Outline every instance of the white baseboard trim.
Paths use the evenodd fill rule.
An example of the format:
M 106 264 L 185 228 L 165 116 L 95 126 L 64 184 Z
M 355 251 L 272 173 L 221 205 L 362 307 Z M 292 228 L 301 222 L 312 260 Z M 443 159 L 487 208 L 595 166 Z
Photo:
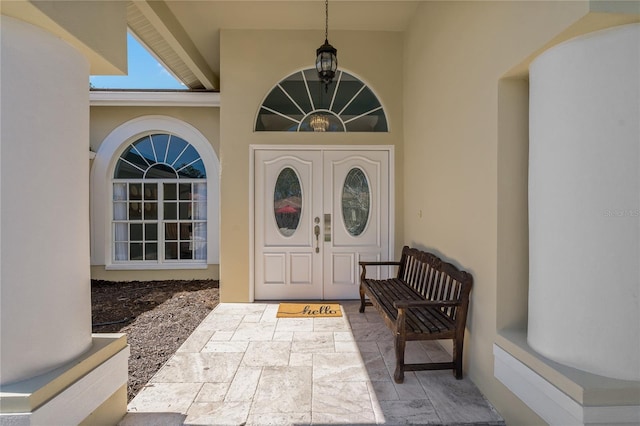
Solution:
M 510 354 L 494 343 L 493 347 L 494 359 L 494 376 L 543 419 L 551 425 L 567 426 L 574 425 L 601 425 L 623 424 L 636 425 L 640 424 L 640 405 L 612 406 L 584 406 L 574 400 Z

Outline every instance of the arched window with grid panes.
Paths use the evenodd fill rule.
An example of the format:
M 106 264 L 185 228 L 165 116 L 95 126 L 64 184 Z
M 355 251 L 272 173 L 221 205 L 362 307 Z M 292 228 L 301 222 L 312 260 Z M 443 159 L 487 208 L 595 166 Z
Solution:
M 339 71 L 331 84 L 327 88 L 319 78 L 315 68 L 309 68 L 292 74 L 281 81 L 268 93 L 260 107 L 255 124 L 255 131 L 295 131 L 346 132 L 388 132 L 388 125 L 383 106 L 371 88 L 355 76 L 345 71 Z
M 141 137 L 127 147 L 118 158 L 113 177 L 113 191 L 112 254 L 114 263 L 205 263 L 207 258 L 207 195 L 206 172 L 202 158 L 196 149 L 185 140 L 172 134 L 155 133 Z

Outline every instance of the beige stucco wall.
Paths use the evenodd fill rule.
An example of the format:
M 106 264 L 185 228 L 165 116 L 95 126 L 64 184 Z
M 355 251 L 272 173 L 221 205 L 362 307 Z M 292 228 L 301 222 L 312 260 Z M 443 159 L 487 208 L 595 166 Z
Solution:
M 585 22 L 595 28 L 600 24 L 611 21 L 612 15 L 589 14 L 590 2 L 428 2 L 420 6 L 406 35 L 404 81 L 404 164 L 405 200 L 402 213 L 405 243 L 434 250 L 472 272 L 475 278 L 465 351 L 465 368 L 467 373 L 510 424 L 544 424 L 542 420 L 494 378 L 492 347 L 499 329 L 511 327 L 526 327 L 528 263 L 527 175 L 528 149 L 528 89 L 526 61 L 534 54 L 558 39 L 559 35 L 579 32 Z
M 39 27 L 55 35 L 71 45 L 82 54 L 90 63 L 90 75 L 121 75 L 126 73 L 127 67 L 126 31 L 127 27 L 127 3 L 119 1 L 61 1 L 0 1 L 0 10 L 3 15 L 11 16 Z
M 211 144 L 219 157 L 219 149 L 220 109 L 216 107 L 135 107 L 109 106 L 93 106 L 90 110 L 90 148 L 92 152 L 97 152 L 105 138 L 115 129 L 125 123 L 138 117 L 160 115 L 178 119 L 195 127 Z M 208 265 L 206 269 L 146 270 L 105 270 L 104 265 L 92 265 L 91 270 L 91 279 L 122 281 L 138 280 L 139 281 L 177 279 L 219 279 L 219 265 Z
M 330 32 L 330 43 L 338 49 L 339 67 L 357 76 L 375 92 L 386 111 L 390 133 L 317 133 L 253 132 L 255 118 L 263 99 L 279 81 L 294 72 L 314 66 L 315 50 L 324 41 L 321 31 L 269 31 L 223 30 L 221 34 L 221 119 L 220 144 L 221 178 L 221 232 L 220 247 L 221 301 L 226 302 L 247 302 L 250 296 L 249 257 L 251 249 L 249 231 L 249 145 L 255 144 L 348 145 L 395 145 L 396 171 L 402 162 L 402 34 L 397 32 Z M 402 206 L 402 173 L 396 172 L 396 206 Z M 402 233 L 401 222 L 396 222 L 396 233 Z
M 103 106 L 93 106 L 90 110 L 91 127 L 90 132 L 90 147 L 93 152 L 97 152 L 101 144 L 110 132 L 122 124 L 135 118 L 151 115 L 162 115 L 172 117 L 183 121 L 197 128 L 211 143 L 219 157 L 219 139 L 220 119 L 219 108 L 209 107 L 141 107 Z

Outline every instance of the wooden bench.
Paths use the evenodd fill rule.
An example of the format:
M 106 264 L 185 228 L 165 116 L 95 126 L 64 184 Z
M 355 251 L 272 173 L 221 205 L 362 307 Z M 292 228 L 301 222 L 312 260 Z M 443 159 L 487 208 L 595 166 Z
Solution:
M 456 379 L 462 379 L 463 341 L 471 287 L 473 279 L 471 274 L 461 271 L 452 264 L 444 262 L 436 255 L 404 246 L 400 262 L 359 262 L 362 268 L 360 291 L 361 303 L 360 312 L 364 313 L 366 302 L 364 296 L 368 296 L 370 302 L 380 313 L 393 332 L 396 358 L 396 366 L 394 378 L 397 383 L 403 383 L 405 371 L 453 369 Z M 404 357 L 406 341 L 413 340 L 438 340 L 441 339 L 453 339 L 453 362 L 405 364 Z M 366 278 L 366 266 L 398 265 L 397 277 L 383 280 Z

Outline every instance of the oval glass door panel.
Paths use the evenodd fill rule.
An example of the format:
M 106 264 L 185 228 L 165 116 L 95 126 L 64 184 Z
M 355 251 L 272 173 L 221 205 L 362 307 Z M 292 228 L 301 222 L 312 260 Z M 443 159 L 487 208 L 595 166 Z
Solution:
M 291 167 L 286 167 L 279 174 L 275 184 L 274 193 L 274 216 L 280 233 L 286 237 L 293 235 L 298 227 L 301 215 L 302 205 L 302 197 L 300 181 L 295 171 Z
M 368 180 L 364 172 L 359 168 L 353 168 L 348 173 L 345 179 L 342 192 L 342 214 L 344 224 L 349 234 L 355 237 L 361 235 L 364 231 L 368 222 L 370 210 L 370 192 Z

